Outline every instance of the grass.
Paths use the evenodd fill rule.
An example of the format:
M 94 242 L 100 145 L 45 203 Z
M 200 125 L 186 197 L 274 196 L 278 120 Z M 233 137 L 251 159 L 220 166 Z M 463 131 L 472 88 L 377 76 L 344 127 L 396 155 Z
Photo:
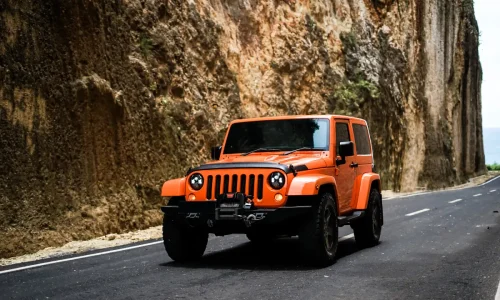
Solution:
M 500 164 L 499 164 L 495 162 L 493 164 L 487 165 L 487 169 L 490 171 L 500 171 Z
M 150 37 L 144 34 L 143 33 L 140 37 L 139 43 L 139 47 L 144 57 L 148 57 L 150 54 L 153 47 L 153 43 Z

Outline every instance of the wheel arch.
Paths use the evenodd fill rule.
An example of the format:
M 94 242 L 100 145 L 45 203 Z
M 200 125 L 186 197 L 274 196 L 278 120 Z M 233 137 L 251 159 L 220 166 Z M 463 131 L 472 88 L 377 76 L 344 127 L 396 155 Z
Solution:
M 174 179 L 166 181 L 162 186 L 161 192 L 161 196 L 166 197 L 172 197 L 185 196 L 186 182 L 186 178 L 176 178 L 178 179 Z
M 338 198 L 336 181 L 333 176 L 319 174 L 317 175 L 309 175 L 299 176 L 293 179 L 290 185 L 288 192 L 288 197 L 307 196 L 316 196 L 323 192 L 331 192 L 335 200 L 338 209 Z
M 367 208 L 369 199 L 370 193 L 373 188 L 377 189 L 380 194 L 382 189 L 380 177 L 377 173 L 366 173 L 361 175 L 359 179 L 359 186 L 357 194 L 358 195 L 353 204 L 352 207 L 357 210 L 364 210 Z

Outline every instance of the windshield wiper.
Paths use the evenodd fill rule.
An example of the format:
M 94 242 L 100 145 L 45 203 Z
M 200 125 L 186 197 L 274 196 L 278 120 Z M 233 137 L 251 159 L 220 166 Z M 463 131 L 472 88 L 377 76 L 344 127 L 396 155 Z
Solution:
M 246 156 L 250 154 L 255 152 L 266 151 L 279 151 L 280 149 L 275 148 L 263 147 L 262 148 L 258 148 L 254 150 L 241 154 L 241 156 Z
M 302 147 L 300 148 L 286 152 L 281 155 L 288 155 L 295 152 L 303 150 L 316 150 L 315 148 L 307 147 Z

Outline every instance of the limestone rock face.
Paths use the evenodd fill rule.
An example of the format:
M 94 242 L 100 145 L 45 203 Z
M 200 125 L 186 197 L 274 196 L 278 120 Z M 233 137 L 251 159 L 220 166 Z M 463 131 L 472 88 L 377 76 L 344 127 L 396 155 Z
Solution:
M 480 91 L 482 75 L 478 52 L 478 31 L 471 0 L 313 0 L 132 0 L 110 1 L 86 0 L 5 0 L 0 2 L 0 238 L 0 258 L 25 253 L 70 241 L 157 225 L 161 222 L 159 187 L 166 180 L 183 175 L 186 169 L 209 159 L 209 148 L 220 143 L 229 121 L 236 118 L 276 115 L 333 113 L 353 115 L 368 119 L 374 145 L 376 166 L 383 179 L 383 188 L 406 191 L 424 187 L 437 188 L 462 182 L 485 171 L 482 139 Z

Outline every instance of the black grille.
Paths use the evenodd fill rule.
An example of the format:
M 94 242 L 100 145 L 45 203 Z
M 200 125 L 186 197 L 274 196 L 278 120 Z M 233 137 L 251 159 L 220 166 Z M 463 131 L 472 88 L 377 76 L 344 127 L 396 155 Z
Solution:
M 215 175 L 215 185 L 213 182 L 213 176 L 211 175 L 207 177 L 207 188 L 206 195 L 207 199 L 214 200 L 218 196 L 223 193 L 228 193 L 241 192 L 247 195 L 251 195 L 259 199 L 263 199 L 263 193 L 264 175 L 255 175 L 254 174 L 246 175 L 244 174 L 239 176 L 235 174 L 231 175 L 225 174 L 227 175 Z M 257 191 L 256 188 L 256 176 L 257 176 Z

